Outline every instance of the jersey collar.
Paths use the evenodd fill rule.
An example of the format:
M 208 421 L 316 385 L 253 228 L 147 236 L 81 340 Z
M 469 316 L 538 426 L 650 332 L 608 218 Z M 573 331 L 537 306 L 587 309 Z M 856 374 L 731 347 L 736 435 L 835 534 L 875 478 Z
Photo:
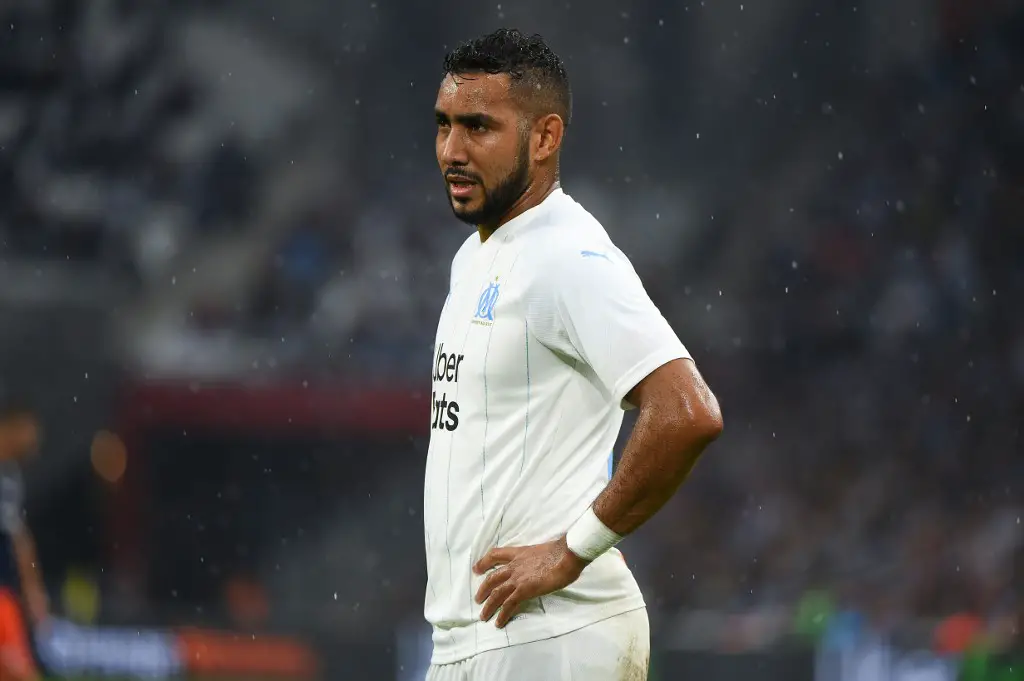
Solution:
M 565 195 L 561 187 L 556 187 L 538 204 L 532 207 L 501 226 L 494 232 L 488 240 L 495 239 L 505 242 L 510 241 L 523 227 L 532 222 L 547 211 Z

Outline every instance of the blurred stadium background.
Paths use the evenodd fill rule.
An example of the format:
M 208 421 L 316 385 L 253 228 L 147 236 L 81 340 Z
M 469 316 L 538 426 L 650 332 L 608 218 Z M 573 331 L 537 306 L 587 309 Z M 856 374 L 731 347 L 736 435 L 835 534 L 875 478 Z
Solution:
M 424 666 L 422 492 L 428 358 L 451 257 L 466 231 L 450 217 L 433 159 L 431 109 L 446 46 L 503 24 L 542 33 L 568 61 L 577 110 L 564 163 L 565 188 L 594 212 L 628 253 L 720 396 L 729 427 L 678 498 L 624 547 L 648 597 L 655 634 L 655 679 L 810 681 L 1023 678 L 1024 516 L 1024 313 L 1024 10 L 1019 2 L 992 0 L 725 1 L 721 0 L 454 3 L 232 0 L 5 0 L 0 12 L 0 389 L 33 395 L 47 432 L 42 456 L 26 469 L 28 522 L 35 534 L 55 618 L 36 642 L 56 676 L 419 680 Z

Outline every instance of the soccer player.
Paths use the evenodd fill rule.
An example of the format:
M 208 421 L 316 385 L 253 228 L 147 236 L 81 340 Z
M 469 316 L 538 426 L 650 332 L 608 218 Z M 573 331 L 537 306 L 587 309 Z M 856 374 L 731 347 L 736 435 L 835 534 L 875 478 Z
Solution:
M 47 620 L 49 609 L 48 598 L 39 571 L 34 541 L 23 517 L 23 487 L 19 464 L 37 451 L 39 440 L 39 422 L 30 407 L 9 399 L 0 403 L 0 679 L 28 680 L 37 678 L 38 674 L 23 613 L 24 606 L 33 625 L 40 626 Z
M 453 49 L 447 56 L 435 107 L 437 158 L 455 217 L 476 228 L 453 258 L 449 292 L 440 315 L 433 356 L 431 434 L 425 474 L 424 522 L 428 577 L 424 616 L 432 624 L 434 647 L 428 681 L 614 681 L 646 679 L 650 653 L 649 626 L 643 597 L 616 544 L 664 505 L 723 426 L 718 405 L 679 339 L 650 299 L 634 269 L 597 220 L 559 188 L 559 152 L 570 117 L 570 89 L 563 63 L 540 37 L 502 29 Z M 638 420 L 613 476 L 610 457 L 626 408 L 639 408 Z

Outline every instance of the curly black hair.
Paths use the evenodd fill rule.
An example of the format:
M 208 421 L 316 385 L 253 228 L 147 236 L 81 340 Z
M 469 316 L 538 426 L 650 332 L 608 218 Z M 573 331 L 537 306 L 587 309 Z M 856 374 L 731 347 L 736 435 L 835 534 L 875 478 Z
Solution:
M 444 75 L 497 74 L 507 74 L 522 98 L 524 106 L 536 114 L 557 113 L 561 118 L 567 127 L 571 116 L 571 90 L 567 73 L 563 62 L 538 33 L 528 37 L 517 29 L 501 28 L 488 34 L 459 45 L 444 57 Z

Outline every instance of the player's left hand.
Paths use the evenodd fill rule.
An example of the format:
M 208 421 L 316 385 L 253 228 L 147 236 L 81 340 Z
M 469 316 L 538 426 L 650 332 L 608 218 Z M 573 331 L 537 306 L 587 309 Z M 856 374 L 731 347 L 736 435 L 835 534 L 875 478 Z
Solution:
M 474 565 L 473 571 L 480 576 L 490 571 L 476 594 L 476 603 L 483 604 L 480 620 L 489 621 L 497 612 L 496 627 L 501 629 L 509 622 L 523 602 L 563 589 L 578 579 L 581 573 L 588 563 L 569 550 L 564 537 L 557 540 L 542 544 L 519 547 L 505 547 L 492 549 Z

